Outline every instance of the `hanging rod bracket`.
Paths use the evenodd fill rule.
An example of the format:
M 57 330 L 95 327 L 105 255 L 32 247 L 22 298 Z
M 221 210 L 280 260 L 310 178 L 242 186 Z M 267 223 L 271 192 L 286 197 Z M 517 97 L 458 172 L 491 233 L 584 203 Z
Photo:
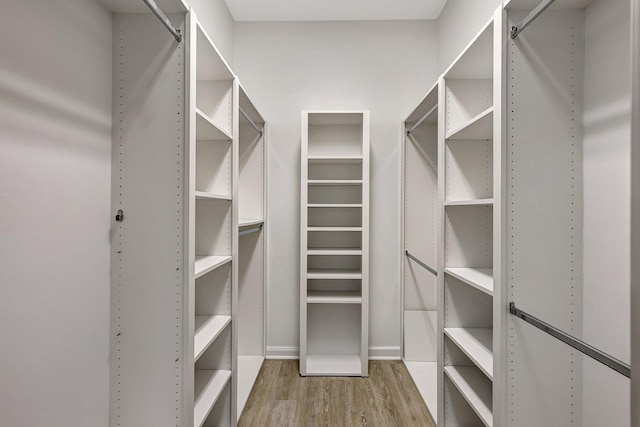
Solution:
M 511 27 L 510 34 L 511 39 L 514 39 L 539 16 L 550 6 L 554 3 L 555 0 L 544 0 L 529 13 L 520 23 L 516 25 Z
M 173 26 L 171 22 L 161 9 L 158 7 L 154 0 L 142 0 L 149 8 L 153 13 L 169 31 L 174 37 L 179 44 L 183 37 L 181 31 Z
M 510 302 L 509 307 L 509 313 L 517 317 L 566 344 L 621 374 L 629 378 L 631 374 L 631 366 L 578 339 L 543 321 L 517 308 L 514 302 Z

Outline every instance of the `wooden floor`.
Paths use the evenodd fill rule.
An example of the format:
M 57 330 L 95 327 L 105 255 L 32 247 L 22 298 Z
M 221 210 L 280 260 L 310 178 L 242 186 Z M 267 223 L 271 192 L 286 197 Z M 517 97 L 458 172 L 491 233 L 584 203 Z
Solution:
M 424 403 L 407 370 L 401 361 L 370 361 L 368 378 L 331 377 L 299 377 L 298 360 L 266 360 L 263 365 L 239 422 L 238 427 L 285 427 L 322 426 L 341 427 L 358 426 L 381 427 L 431 427 L 435 426 Z

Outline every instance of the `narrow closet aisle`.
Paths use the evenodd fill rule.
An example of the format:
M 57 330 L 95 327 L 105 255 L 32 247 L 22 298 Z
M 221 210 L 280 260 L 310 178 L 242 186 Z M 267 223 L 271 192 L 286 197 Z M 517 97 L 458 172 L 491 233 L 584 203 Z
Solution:
M 358 427 L 636 427 L 640 425 L 639 331 L 640 0 L 328 0 L 313 3 L 296 0 L 4 0 L 0 18 L 0 424 L 12 427 Z

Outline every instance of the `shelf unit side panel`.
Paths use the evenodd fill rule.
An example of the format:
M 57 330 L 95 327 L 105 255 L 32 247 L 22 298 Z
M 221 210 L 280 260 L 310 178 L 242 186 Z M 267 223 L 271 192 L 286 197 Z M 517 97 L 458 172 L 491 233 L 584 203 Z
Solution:
M 360 354 L 361 376 L 368 376 L 369 344 L 369 298 L 370 272 L 369 247 L 370 239 L 369 235 L 370 217 L 370 111 L 363 111 L 363 121 L 361 133 L 362 137 L 361 147 L 363 160 L 362 167 L 362 175 L 363 179 L 362 188 L 362 255 L 361 264 L 362 277 L 361 288 L 360 323 Z
M 404 249 L 433 268 L 437 268 L 437 220 L 438 198 L 437 194 L 438 174 L 437 125 L 424 125 L 405 138 L 404 197 Z M 437 307 L 437 277 L 407 257 L 403 257 L 404 269 L 404 310 L 420 310 L 435 311 Z
M 232 135 L 233 117 L 233 80 L 199 80 L 196 82 L 197 90 L 196 107 L 203 112 L 214 124 L 228 134 Z
M 112 310 L 113 353 L 111 368 L 111 401 L 110 418 L 121 426 L 148 425 L 167 425 L 168 419 L 177 427 L 189 418 L 184 414 L 184 364 L 188 354 L 185 342 L 185 264 L 185 205 L 188 195 L 185 191 L 186 115 L 184 93 L 185 45 L 176 43 L 157 22 L 153 15 L 115 15 L 113 19 L 113 97 L 114 120 L 113 143 L 113 207 L 124 211 L 124 219 L 113 229 Z M 185 14 L 169 16 L 174 25 L 185 31 Z M 159 329 L 169 333 L 158 334 Z
M 249 125 L 242 124 L 240 127 L 239 160 L 239 219 L 264 219 L 264 191 L 265 187 L 264 178 L 264 138 L 260 135 Z
M 301 113 L 301 174 L 300 189 L 301 193 L 300 202 L 300 284 L 300 330 L 299 328 L 300 338 L 299 343 L 300 349 L 299 359 L 301 375 L 307 375 L 308 333 L 307 289 L 307 257 L 308 239 L 307 204 L 309 203 L 308 188 L 309 164 L 308 160 L 309 152 L 308 144 L 309 140 L 308 126 L 309 124 L 309 114 L 306 110 Z
M 479 206 L 449 206 L 445 211 L 445 267 L 470 267 L 493 268 L 493 206 Z
M 230 143 L 222 141 L 199 141 L 196 142 L 196 162 L 195 166 L 196 176 L 195 186 L 198 191 L 219 194 L 231 197 L 232 193 L 231 186 L 232 174 L 232 149 Z
M 264 239 L 262 231 L 242 236 L 239 240 L 238 273 L 238 306 L 235 323 L 238 334 L 238 355 L 246 355 L 263 356 L 264 350 L 264 299 L 263 295 L 265 286 L 264 279 Z
M 446 201 L 467 201 L 493 198 L 493 141 L 455 141 L 449 140 L 446 145 L 446 179 Z
M 513 301 L 522 309 L 575 336 L 581 337 L 582 237 L 582 167 L 581 90 L 583 82 L 583 11 L 547 11 L 514 41 L 508 40 L 507 95 L 507 230 L 507 301 Z M 581 357 L 569 347 L 510 315 L 507 326 L 508 365 L 507 388 L 507 425 L 522 427 L 538 425 L 580 425 Z M 509 12 L 509 27 L 524 17 L 523 11 Z

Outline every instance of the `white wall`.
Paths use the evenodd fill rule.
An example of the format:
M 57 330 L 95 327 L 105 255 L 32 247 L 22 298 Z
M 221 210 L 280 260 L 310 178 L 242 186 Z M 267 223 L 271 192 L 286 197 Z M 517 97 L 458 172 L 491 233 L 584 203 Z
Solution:
M 233 31 L 234 21 L 230 13 L 224 0 L 186 0 L 189 5 L 194 9 L 201 24 L 229 65 L 233 67 Z
M 486 22 L 490 19 L 496 9 L 502 2 L 502 0 L 448 0 L 437 21 L 437 38 L 438 44 L 437 48 L 438 68 L 439 73 L 444 72 Z
M 638 261 L 640 257 L 640 0 L 632 0 L 631 12 L 632 20 L 632 43 L 633 77 L 632 138 L 632 225 L 631 250 L 632 268 L 631 276 L 632 298 L 631 303 L 632 329 L 632 366 L 640 366 L 640 265 Z M 631 395 L 632 425 L 640 425 L 640 370 L 632 370 L 632 388 Z
M 107 426 L 109 403 L 109 259 L 111 140 L 111 17 L 96 0 L 5 0 L 0 18 L 0 251 L 0 415 L 0 424 L 13 427 L 32 427 Z
M 598 0 L 585 10 L 585 70 L 583 167 L 584 225 L 583 340 L 625 362 L 630 363 L 630 306 L 629 302 L 630 264 L 630 128 L 630 104 L 629 11 L 629 0 Z M 628 426 L 630 422 L 629 380 L 585 356 L 583 366 L 583 426 Z
M 280 23 L 237 23 L 234 32 L 234 58 L 235 70 L 254 101 L 270 124 L 269 180 L 268 185 L 269 206 L 268 279 L 268 351 L 271 356 L 297 356 L 299 339 L 299 276 L 300 111 L 304 109 L 369 109 L 371 113 L 371 303 L 370 346 L 377 348 L 371 356 L 400 356 L 400 168 L 400 123 L 416 105 L 436 79 L 436 55 L 435 24 L 427 21 L 400 22 Z

